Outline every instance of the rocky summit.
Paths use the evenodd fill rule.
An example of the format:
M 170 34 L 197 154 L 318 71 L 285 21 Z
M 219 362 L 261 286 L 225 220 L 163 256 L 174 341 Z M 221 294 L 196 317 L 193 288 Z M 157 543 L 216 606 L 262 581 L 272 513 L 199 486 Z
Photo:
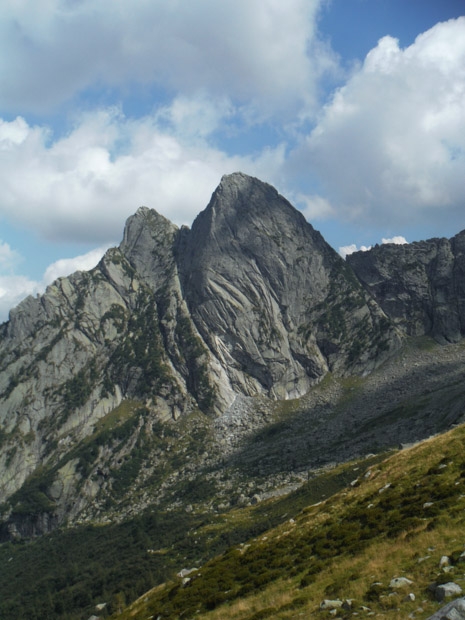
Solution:
M 430 335 L 442 342 L 458 342 L 464 333 L 465 265 L 463 255 L 464 232 L 452 240 L 437 240 L 404 246 L 384 246 L 344 261 L 294 207 L 270 185 L 241 173 L 224 176 L 205 210 L 198 215 L 191 228 L 178 228 L 152 209 L 142 207 L 127 221 L 121 246 L 109 250 L 95 269 L 55 281 L 42 296 L 28 298 L 10 312 L 10 320 L 0 327 L 0 495 L 2 540 L 42 534 L 62 524 L 127 516 L 128 502 L 138 510 L 172 494 L 170 501 L 176 503 L 176 486 L 183 477 L 191 482 L 202 468 L 225 466 L 221 460 L 244 430 L 269 426 L 273 403 L 299 399 L 311 393 L 325 377 L 366 377 L 397 355 L 410 335 Z M 180 433 L 182 420 L 191 420 L 182 453 L 173 456 L 180 444 L 168 439 Z M 320 401 L 318 411 L 343 411 L 334 391 L 326 404 Z M 305 469 L 316 464 L 301 445 Z M 282 465 L 288 473 L 296 467 L 296 458 Z M 312 427 L 312 411 L 306 413 L 304 428 Z M 213 443 L 207 453 L 207 435 Z M 346 423 L 339 417 L 338 430 Z

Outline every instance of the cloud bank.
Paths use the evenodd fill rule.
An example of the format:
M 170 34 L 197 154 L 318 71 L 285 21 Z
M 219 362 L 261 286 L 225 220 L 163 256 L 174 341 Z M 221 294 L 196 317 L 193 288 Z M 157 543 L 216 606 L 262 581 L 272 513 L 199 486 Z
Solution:
M 465 17 L 436 25 L 403 50 L 392 36 L 382 38 L 315 117 L 321 76 L 337 67 L 335 57 L 322 43 L 316 26 L 320 0 L 293 0 L 285 5 L 274 0 L 226 0 L 220 5 L 212 0 L 171 4 L 138 0 L 130 4 L 104 0 L 69 2 L 62 0 L 27 0 L 9 5 L 1 27 L 0 44 L 18 53 L 0 55 L 1 105 L 6 108 L 48 108 L 100 84 L 127 90 L 135 83 L 159 84 L 167 101 L 142 117 L 125 116 L 121 108 L 107 106 L 74 113 L 74 124 L 65 134 L 57 136 L 45 125 L 28 123 L 23 117 L 0 121 L 0 214 L 32 228 L 45 238 L 102 243 L 118 238 L 125 219 L 140 205 L 152 206 L 177 223 L 188 223 L 207 202 L 222 175 L 239 169 L 267 180 L 295 200 L 309 219 L 349 220 L 362 227 L 394 224 L 398 229 L 413 223 L 463 219 L 465 164 Z M 227 139 L 258 133 L 267 114 L 275 133 L 267 146 L 233 149 Z M 313 130 L 303 133 L 313 117 Z
M 401 50 L 396 39 L 386 35 L 367 56 L 364 62 L 335 94 L 323 110 L 318 124 L 293 155 L 290 163 L 300 170 L 307 169 L 319 180 L 335 212 L 349 219 L 377 225 L 394 221 L 398 225 L 432 219 L 451 218 L 462 212 L 465 201 L 465 54 L 465 17 L 439 24 L 419 36 L 411 46 Z
M 41 111 L 58 105 L 97 84 L 112 88 L 126 88 L 130 85 L 153 85 L 188 94 L 204 89 L 216 95 L 226 93 L 242 104 L 258 104 L 262 114 L 285 109 L 303 101 L 314 105 L 318 79 L 324 71 L 334 67 L 334 56 L 318 37 L 316 18 L 322 0 L 289 0 L 285 3 L 275 0 L 179 0 L 175 2 L 133 0 L 129 3 L 118 0 L 24 0 L 3 6 L 0 30 L 0 72 L 1 80 L 0 107 L 12 111 Z
M 86 271 L 90 270 L 96 266 L 109 246 L 103 246 L 92 250 L 85 254 L 73 258 L 61 259 L 51 264 L 46 270 L 41 281 L 34 281 L 24 276 L 12 275 L 4 275 L 3 273 L 5 266 L 9 266 L 11 251 L 7 248 L 6 256 L 8 260 L 3 260 L 5 244 L 0 244 L 0 322 L 7 321 L 9 310 L 17 305 L 23 299 L 29 295 L 34 295 L 43 293 L 48 285 L 60 277 L 69 275 L 77 271 Z M 17 258 L 17 254 L 15 251 L 14 256 L 15 263 Z
M 126 218 L 142 205 L 155 208 L 178 224 L 190 223 L 199 210 L 205 207 L 222 174 L 243 170 L 268 180 L 282 166 L 283 148 L 266 149 L 256 156 L 229 156 L 219 149 L 209 145 L 205 139 L 217 122 L 218 109 L 213 105 L 203 107 L 201 115 L 198 111 L 198 101 L 193 100 L 191 109 L 184 99 L 180 104 L 176 99 L 170 108 L 163 109 L 160 114 L 135 120 L 126 118 L 116 109 L 104 110 L 83 116 L 72 132 L 56 141 L 50 140 L 50 133 L 45 127 L 32 127 L 22 118 L 0 123 L 0 214 L 33 229 L 45 238 L 102 243 L 119 238 Z M 169 117 L 170 127 L 165 126 Z

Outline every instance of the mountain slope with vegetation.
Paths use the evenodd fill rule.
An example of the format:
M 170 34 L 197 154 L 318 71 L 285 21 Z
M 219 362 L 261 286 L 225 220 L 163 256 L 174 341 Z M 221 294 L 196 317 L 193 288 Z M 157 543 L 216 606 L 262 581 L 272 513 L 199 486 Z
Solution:
M 363 617 L 374 611 L 376 616 L 399 620 L 407 618 L 427 618 L 440 607 L 431 586 L 453 581 L 465 587 L 465 459 L 464 454 L 465 426 L 460 427 L 393 455 L 379 463 L 361 462 L 351 465 L 351 473 L 357 474 L 348 487 L 331 497 L 301 510 L 289 512 L 281 525 L 242 544 L 234 546 L 184 578 L 180 577 L 147 593 L 117 617 L 123 620 L 148 618 L 188 618 L 257 620 L 263 618 L 334 617 L 350 618 L 354 612 Z M 267 507 L 273 511 L 273 501 Z
M 329 372 L 339 376 L 369 373 L 400 348 L 402 336 L 337 253 L 273 187 L 238 172 L 224 177 L 206 209 L 197 217 L 191 229 L 177 227 L 153 210 L 142 207 L 128 220 L 121 245 L 108 251 L 95 269 L 55 281 L 42 296 L 28 298 L 14 309 L 0 331 L 0 498 L 3 516 L 0 538 L 37 535 L 83 518 L 98 502 L 110 469 L 126 480 L 130 465 L 124 465 L 135 447 L 135 460 L 142 460 L 161 421 L 176 420 L 196 411 L 210 417 L 225 414 L 243 398 L 285 400 L 302 396 Z M 128 402 L 140 403 L 124 426 L 125 442 L 119 441 L 123 428 L 102 435 L 99 423 Z M 42 482 L 36 497 L 44 510 L 27 516 L 26 505 L 16 494 L 33 486 L 39 475 Z M 84 460 L 81 449 L 84 443 L 91 444 Z M 51 475 L 45 485 L 43 475 L 44 467 Z
M 345 593 L 342 573 L 334 587 L 320 578 L 362 554 L 379 553 L 391 543 L 438 532 L 449 508 L 452 529 L 460 522 L 451 502 L 461 506 L 458 478 L 447 487 L 445 475 L 460 469 L 458 456 L 438 464 L 436 477 L 419 462 L 417 470 L 399 455 L 413 481 L 391 483 L 379 497 L 375 486 L 383 481 L 383 468 L 361 478 L 357 470 L 373 466 L 385 453 L 441 433 L 465 421 L 463 297 L 465 278 L 463 232 L 450 240 L 432 240 L 399 248 L 386 246 L 344 261 L 274 187 L 241 173 L 226 176 L 192 226 L 178 228 L 155 211 L 142 206 L 127 222 L 120 246 L 109 250 L 95 269 L 55 281 L 42 296 L 26 298 L 0 328 L 0 618 L 85 620 L 95 612 L 107 618 L 154 586 L 160 587 L 153 603 L 164 615 L 227 613 L 245 617 L 291 617 L 299 605 L 313 614 L 319 595 L 352 597 L 363 606 L 370 596 L 378 610 L 395 600 L 383 580 L 379 601 L 366 583 L 351 577 Z M 193 574 L 184 585 L 163 586 L 183 568 L 204 565 L 209 585 Z M 328 498 L 356 477 L 360 479 L 341 500 Z M 272 591 L 283 601 L 255 602 Z M 373 496 L 370 509 L 360 494 L 371 489 Z M 298 511 L 320 501 L 325 503 L 299 516 Z M 434 495 L 433 481 L 439 482 L 445 496 Z

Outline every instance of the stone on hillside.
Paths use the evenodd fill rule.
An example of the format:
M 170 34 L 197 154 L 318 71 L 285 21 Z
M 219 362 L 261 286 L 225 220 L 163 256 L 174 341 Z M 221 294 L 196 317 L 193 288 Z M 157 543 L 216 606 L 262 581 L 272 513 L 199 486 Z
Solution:
M 408 586 L 413 584 L 413 581 L 407 578 L 403 577 L 396 577 L 398 578 L 393 578 L 390 582 L 389 587 L 394 589 L 401 588 Z
M 195 568 L 190 568 L 192 569 L 183 569 L 176 575 L 181 578 L 185 578 L 186 577 L 192 573 L 197 571 L 199 569 Z
M 435 589 L 435 596 L 436 600 L 441 601 L 447 598 L 456 597 L 462 593 L 462 589 L 459 585 L 454 582 L 447 582 L 449 583 L 438 585 Z
M 463 620 L 465 616 L 459 611 L 456 609 L 452 608 L 443 618 L 443 620 Z
M 443 607 L 426 620 L 465 620 L 465 598 L 460 598 L 448 603 L 448 604 Z
M 332 610 L 342 608 L 343 604 L 343 601 L 338 599 L 334 600 L 326 599 L 321 602 L 320 606 L 320 610 Z
M 449 557 L 445 555 L 443 556 L 442 556 L 439 562 L 439 568 L 449 567 L 451 565 L 451 561 Z

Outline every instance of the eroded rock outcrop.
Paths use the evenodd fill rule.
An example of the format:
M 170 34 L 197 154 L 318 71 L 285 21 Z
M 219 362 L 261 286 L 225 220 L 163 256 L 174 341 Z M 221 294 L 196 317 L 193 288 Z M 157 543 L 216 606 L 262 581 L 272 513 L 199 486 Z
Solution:
M 431 335 L 440 342 L 458 342 L 465 333 L 465 230 L 450 239 L 438 238 L 402 245 L 388 244 L 376 247 L 366 252 L 358 252 L 348 256 L 347 261 L 365 287 L 390 318 L 409 335 Z
M 203 339 L 224 368 L 235 391 L 249 395 L 263 393 L 285 398 L 301 396 L 329 370 L 340 372 L 362 372 L 374 368 L 398 345 L 399 339 L 389 320 L 362 288 L 347 265 L 312 227 L 273 187 L 245 175 L 238 173 L 224 177 L 206 210 L 197 217 L 191 230 L 182 235 L 178 251 L 183 290 L 191 315 Z
M 194 409 L 213 416 L 225 412 L 238 396 L 286 399 L 303 395 L 329 371 L 339 375 L 368 373 L 378 366 L 400 346 L 400 334 L 380 306 L 358 281 L 350 267 L 273 187 L 238 172 L 224 177 L 206 209 L 198 217 L 191 228 L 178 228 L 155 211 L 142 206 L 127 222 L 121 246 L 109 250 L 95 269 L 55 281 L 42 296 L 27 299 L 11 312 L 10 320 L 0 328 L 0 503 L 13 497 L 4 514 L 24 532 L 77 516 L 96 500 L 101 490 L 112 485 L 107 471 L 117 471 L 143 444 L 158 420 L 175 420 Z M 116 411 L 114 424 L 98 424 Z M 33 505 L 34 524 L 24 522 Z M 18 492 L 23 488 L 34 502 Z

